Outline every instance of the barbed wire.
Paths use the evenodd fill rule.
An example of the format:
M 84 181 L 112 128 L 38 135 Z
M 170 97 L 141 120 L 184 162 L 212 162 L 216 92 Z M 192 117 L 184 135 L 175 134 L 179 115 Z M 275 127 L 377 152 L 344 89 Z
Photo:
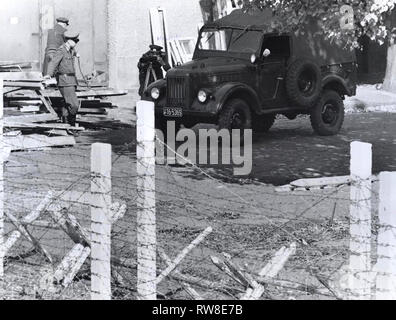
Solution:
M 275 282 L 266 286 L 264 298 L 272 299 L 295 298 L 324 295 L 335 298 L 337 289 L 331 281 L 336 280 L 341 267 L 348 264 L 349 252 L 349 208 L 350 202 L 349 187 L 344 185 L 330 190 L 276 192 L 273 186 L 249 181 L 236 184 L 226 182 L 187 160 L 187 164 L 176 167 L 167 164 L 156 167 L 156 233 L 157 247 L 173 259 L 209 226 L 214 230 L 178 264 L 176 270 L 167 276 L 158 286 L 158 295 L 163 299 L 187 299 L 192 297 L 186 288 L 186 280 L 205 299 L 230 298 L 239 298 L 246 288 L 216 267 L 210 259 L 215 256 L 220 257 L 224 251 L 246 273 L 256 276 L 280 248 L 289 246 L 294 242 L 298 243 L 297 250 L 286 264 L 277 280 L 283 280 L 288 283 Z M 90 144 L 78 145 L 71 148 L 63 148 L 38 151 L 12 153 L 5 166 L 4 174 L 5 196 L 4 210 L 21 221 L 39 205 L 49 191 L 54 192 L 51 200 L 44 208 L 39 218 L 23 225 L 53 258 L 53 263 L 49 263 L 33 244 L 23 236 L 19 237 L 6 256 L 3 297 L 7 299 L 33 298 L 90 299 L 90 273 L 88 260 L 83 264 L 72 282 L 67 286 L 45 282 L 46 276 L 51 275 L 75 244 L 54 219 L 52 210 L 59 209 L 62 217 L 74 216 L 83 229 L 90 230 L 91 224 L 90 205 L 91 176 L 90 167 Z M 136 250 L 138 197 L 136 164 L 137 160 L 133 150 L 136 144 L 132 143 L 113 149 L 112 170 L 112 201 L 126 204 L 126 214 L 112 226 L 112 298 L 117 299 L 137 299 L 137 257 Z M 9 239 L 17 229 L 7 216 L 5 238 Z M 163 271 L 168 265 L 160 255 L 157 262 L 158 271 Z M 372 191 L 372 203 L 377 202 L 378 192 L 374 187 Z M 165 142 L 164 147 L 176 154 Z

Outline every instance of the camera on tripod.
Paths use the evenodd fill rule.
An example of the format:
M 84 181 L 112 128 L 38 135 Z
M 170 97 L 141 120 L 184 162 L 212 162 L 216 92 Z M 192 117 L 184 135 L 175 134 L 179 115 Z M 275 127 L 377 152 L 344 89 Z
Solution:
M 140 59 L 138 64 L 139 74 L 140 87 L 139 91 L 139 95 L 142 96 L 144 92 L 151 83 L 164 78 L 162 68 L 167 72 L 171 67 L 167 62 L 167 54 L 163 51 L 163 47 L 156 45 L 149 45 L 150 50 L 144 54 Z
M 160 57 L 162 61 L 166 59 L 166 53 L 164 52 L 162 47 L 157 45 L 151 45 L 149 46 L 150 50 L 145 54 L 143 58 L 144 62 L 155 62 L 161 60 L 159 59 Z

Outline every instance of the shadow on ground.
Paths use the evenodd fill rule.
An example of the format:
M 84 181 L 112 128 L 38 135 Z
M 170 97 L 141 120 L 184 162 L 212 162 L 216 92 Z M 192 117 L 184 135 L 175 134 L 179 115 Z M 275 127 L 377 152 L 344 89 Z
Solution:
M 327 176 L 349 175 L 349 155 L 350 143 L 357 140 L 373 144 L 373 172 L 378 173 L 382 171 L 396 171 L 396 114 L 374 113 L 347 115 L 343 129 L 339 135 L 331 137 L 321 137 L 314 134 L 310 126 L 309 118 L 299 118 L 293 121 L 282 119 L 278 120 L 272 130 L 268 133 L 255 136 L 253 143 L 253 167 L 250 175 L 243 177 L 237 177 L 233 175 L 233 168 L 229 166 L 200 166 L 212 175 L 225 181 L 240 183 L 247 179 L 275 185 L 281 185 L 297 179 Z M 88 133 L 79 138 L 79 143 L 89 143 L 100 142 L 112 144 L 114 152 L 127 152 L 135 153 L 136 147 L 135 143 L 136 135 L 135 129 L 121 129 Z M 186 170 L 185 174 L 198 179 L 205 177 L 198 175 L 192 170 Z

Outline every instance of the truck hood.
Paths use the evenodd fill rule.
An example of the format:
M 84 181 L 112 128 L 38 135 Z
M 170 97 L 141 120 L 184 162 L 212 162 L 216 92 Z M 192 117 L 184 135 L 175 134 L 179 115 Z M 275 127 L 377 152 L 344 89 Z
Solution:
M 208 58 L 203 58 L 197 59 L 176 67 L 168 71 L 167 76 L 187 76 L 193 74 L 214 74 L 243 71 L 248 67 L 251 66 L 250 61 L 246 61 L 245 59 L 240 59 L 232 57 L 212 57 Z

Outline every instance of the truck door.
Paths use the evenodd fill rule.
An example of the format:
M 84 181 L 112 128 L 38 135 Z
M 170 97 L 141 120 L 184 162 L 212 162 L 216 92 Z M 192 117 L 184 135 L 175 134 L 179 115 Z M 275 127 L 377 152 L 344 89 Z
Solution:
M 286 68 L 287 60 L 290 55 L 290 38 L 287 36 L 269 36 L 264 39 L 262 53 L 267 49 L 270 51 L 270 55 L 266 57 L 262 56 L 259 65 L 259 93 L 263 103 L 263 106 L 267 108 L 278 108 L 286 102 L 284 90 L 284 81 L 286 74 Z

